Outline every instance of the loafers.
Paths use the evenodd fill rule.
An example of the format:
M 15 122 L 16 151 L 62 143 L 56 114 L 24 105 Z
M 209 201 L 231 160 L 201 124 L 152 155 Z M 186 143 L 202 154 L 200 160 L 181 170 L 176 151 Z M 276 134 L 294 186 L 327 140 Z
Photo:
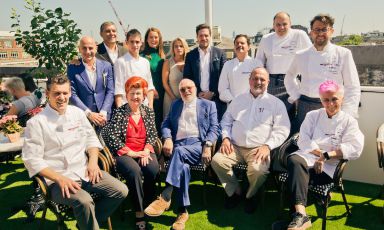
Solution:
M 188 220 L 189 219 L 189 215 L 188 212 L 182 212 L 184 213 L 179 213 L 175 221 L 172 226 L 172 229 L 175 230 L 184 230 L 185 228 L 185 224 Z
M 156 217 L 162 215 L 164 211 L 168 210 L 170 206 L 171 202 L 171 200 L 169 201 L 164 200 L 161 196 L 161 195 L 156 199 L 158 200 L 153 201 L 144 211 L 145 214 L 152 217 Z

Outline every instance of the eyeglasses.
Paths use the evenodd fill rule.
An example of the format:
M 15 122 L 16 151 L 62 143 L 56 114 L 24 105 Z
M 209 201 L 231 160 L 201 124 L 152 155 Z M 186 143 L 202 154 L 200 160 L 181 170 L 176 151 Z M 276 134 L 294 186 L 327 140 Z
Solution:
M 335 97 L 333 98 L 322 98 L 321 101 L 325 103 L 330 103 L 330 102 L 334 103 L 338 101 L 340 99 Z
M 185 93 L 187 90 L 190 91 L 191 91 L 193 87 L 191 86 L 187 86 L 185 87 L 179 88 L 179 90 L 181 93 Z
M 313 32 L 317 34 L 324 33 L 328 32 L 331 28 L 332 27 L 324 27 L 326 28 L 318 29 L 312 29 Z

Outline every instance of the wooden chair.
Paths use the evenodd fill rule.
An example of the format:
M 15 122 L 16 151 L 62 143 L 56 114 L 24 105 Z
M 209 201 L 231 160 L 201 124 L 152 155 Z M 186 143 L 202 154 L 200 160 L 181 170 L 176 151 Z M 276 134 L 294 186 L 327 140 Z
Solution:
M 376 140 L 377 146 L 377 151 L 379 168 L 382 168 L 384 172 L 384 123 L 382 124 L 381 124 L 377 130 L 376 134 L 377 142 Z M 384 183 L 381 188 L 380 195 L 380 197 L 382 197 L 384 193 Z M 382 220 L 384 223 L 384 205 L 383 208 Z
M 35 181 L 38 186 L 41 192 L 44 202 L 42 206 L 43 211 L 42 218 L 42 223 L 41 228 L 43 229 L 47 211 L 48 208 L 54 213 L 57 219 L 58 229 L 67 229 L 64 223 L 64 219 L 68 219 L 71 209 L 68 205 L 58 204 L 51 200 L 51 194 L 48 186 L 43 176 L 37 175 L 33 177 L 34 183 Z M 101 169 L 109 173 L 109 165 L 106 158 L 103 154 L 99 152 L 99 157 L 98 162 Z M 95 200 L 100 198 L 97 193 L 90 193 L 91 197 Z M 109 217 L 107 221 L 108 223 L 108 230 L 112 230 L 112 225 L 111 220 Z
M 331 201 L 331 192 L 337 191 L 341 193 L 346 210 L 346 214 L 349 215 L 351 214 L 345 195 L 342 176 L 346 165 L 349 160 L 341 159 L 338 164 L 334 173 L 333 178 L 331 183 L 322 185 L 310 185 L 309 187 L 308 194 L 317 201 L 320 205 L 322 209 L 322 229 L 326 230 L 327 210 L 329 205 Z M 287 166 L 287 156 L 298 149 L 297 142 L 299 137 L 299 133 L 295 134 L 282 145 L 278 153 L 278 158 L 282 166 L 286 168 Z M 284 197 L 287 190 L 287 186 L 288 172 L 282 172 L 278 174 L 276 179 L 279 184 L 280 196 L 280 213 L 282 213 L 284 206 Z

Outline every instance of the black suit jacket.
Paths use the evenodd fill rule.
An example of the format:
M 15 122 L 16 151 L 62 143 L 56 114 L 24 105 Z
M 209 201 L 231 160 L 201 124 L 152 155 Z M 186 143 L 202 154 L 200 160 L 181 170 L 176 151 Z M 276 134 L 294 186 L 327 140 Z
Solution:
M 209 90 L 215 93 L 215 98 L 219 96 L 218 91 L 218 85 L 220 74 L 224 65 L 226 58 L 224 52 L 220 49 L 215 47 L 211 47 L 210 56 L 210 79 Z M 183 77 L 193 80 L 196 85 L 198 92 L 201 92 L 200 83 L 201 76 L 200 75 L 201 71 L 200 70 L 200 58 L 198 49 L 197 47 L 187 54 L 186 57 L 184 69 Z
M 97 45 L 97 51 L 96 58 L 109 62 L 113 67 L 113 64 L 111 58 L 110 58 L 106 49 L 103 42 Z M 118 58 L 122 56 L 128 52 L 126 48 L 122 45 L 118 43 L 117 42 L 118 54 Z

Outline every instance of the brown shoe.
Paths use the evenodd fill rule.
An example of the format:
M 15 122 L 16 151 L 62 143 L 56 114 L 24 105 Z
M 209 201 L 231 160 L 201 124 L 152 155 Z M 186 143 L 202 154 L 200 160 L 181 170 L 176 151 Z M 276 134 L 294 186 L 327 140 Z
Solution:
M 171 202 L 171 200 L 167 202 L 160 196 L 156 199 L 158 200 L 153 201 L 144 211 L 146 215 L 153 217 L 156 217 L 162 215 L 163 212 L 169 209 Z
M 185 213 L 179 213 L 175 221 L 172 226 L 172 229 L 175 230 L 184 230 L 185 228 L 185 223 L 188 221 L 189 217 L 188 212 L 183 212 Z

